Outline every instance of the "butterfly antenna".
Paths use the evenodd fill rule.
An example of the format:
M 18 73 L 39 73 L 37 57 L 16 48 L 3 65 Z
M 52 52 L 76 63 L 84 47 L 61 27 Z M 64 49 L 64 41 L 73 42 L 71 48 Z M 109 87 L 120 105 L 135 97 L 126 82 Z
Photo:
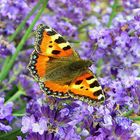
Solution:
M 90 52 L 89 58 L 94 64 L 94 59 L 93 61 L 92 56 L 96 55 L 95 54 L 96 48 L 95 50 L 92 46 L 91 54 Z

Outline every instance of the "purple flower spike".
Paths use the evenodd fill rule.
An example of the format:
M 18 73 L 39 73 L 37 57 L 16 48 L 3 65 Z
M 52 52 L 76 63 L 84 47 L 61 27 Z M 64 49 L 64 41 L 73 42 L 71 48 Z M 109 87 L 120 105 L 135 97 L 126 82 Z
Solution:
M 82 59 L 90 59 L 94 63 L 89 69 L 94 72 L 105 94 L 105 101 L 101 104 L 93 101 L 95 105 L 89 105 L 83 102 L 70 97 L 66 99 L 60 99 L 56 97 L 47 96 L 40 88 L 36 81 L 31 76 L 27 68 L 27 66 L 30 60 L 30 55 L 34 49 L 39 53 L 39 45 L 34 47 L 34 38 L 31 34 L 16 58 L 7 76 L 0 84 L 0 131 L 4 131 L 3 133 L 14 130 L 18 127 L 25 136 L 24 138 L 17 136 L 18 140 L 103 140 L 123 140 L 140 139 L 140 127 L 139 122 L 134 119 L 130 119 L 134 116 L 139 116 L 140 112 L 140 43 L 140 4 L 139 0 L 108 1 L 86 0 L 50 0 L 36 25 L 33 30 L 35 30 L 39 23 L 52 27 L 59 33 L 64 36 L 65 40 L 70 41 L 72 48 L 77 51 Z M 18 26 L 36 4 L 39 0 L 0 0 L 0 68 L 1 70 L 6 67 L 10 63 L 5 64 L 6 56 L 8 58 L 12 57 L 15 52 L 16 48 L 22 39 L 31 23 L 32 23 L 39 9 L 27 20 L 25 25 L 17 36 L 11 41 L 11 35 L 14 34 Z M 16 101 L 8 102 L 9 99 L 17 94 L 22 92 L 26 94 L 19 97 Z M 88 90 L 94 91 L 91 85 L 97 84 L 89 78 L 88 78 L 87 82 L 89 86 Z M 66 47 L 64 42 L 66 42 L 60 38 L 61 45 L 58 42 L 58 46 L 62 47 Z M 133 110 L 133 114 L 124 118 L 123 114 Z M 56 58 L 49 59 L 51 64 Z M 53 42 L 51 49 L 55 47 Z M 41 66 L 41 61 L 39 60 L 38 64 Z M 112 13 L 115 9 L 115 13 L 113 16 Z M 54 39 L 58 35 L 53 35 Z M 37 62 L 36 61 L 33 61 L 33 65 Z M 70 50 L 66 50 L 62 52 L 67 52 Z M 4 103 L 4 98 L 6 99 L 6 103 Z M 8 133 L 9 139 L 12 139 Z M 40 9 L 42 6 L 37 5 Z M 12 111 L 15 116 L 13 118 Z M 46 69 L 46 74 L 49 69 Z M 45 90 L 49 93 L 48 89 Z M 88 94 L 87 92 L 82 94 Z M 25 115 L 21 118 L 24 113 Z
M 1 98 L 0 96 L 0 130 L 3 131 L 11 131 L 12 129 L 12 127 L 8 125 L 11 121 L 13 118 L 12 113 L 13 107 L 13 103 L 11 102 L 7 102 L 9 103 L 4 104 L 4 98 Z M 6 122 L 8 123 L 5 123 Z
M 4 125 L 3 123 L 0 123 L 0 131 L 5 131 L 5 132 L 13 130 L 12 129 L 12 127 L 8 125 Z
M 0 36 L 0 56 L 4 57 L 12 54 L 15 52 L 15 48 L 13 44 L 11 43 L 10 43 L 3 38 L 5 37 Z
M 28 117 L 29 116 L 24 116 L 22 119 L 22 126 L 21 130 L 24 134 L 25 133 L 31 130 L 32 128 L 32 126 L 35 121 L 35 120 L 34 116 Z
M 0 98 L 0 119 L 4 119 L 5 118 L 10 121 L 9 118 L 10 117 L 12 113 L 13 103 L 12 102 L 8 102 L 5 106 L 4 103 L 4 99 L 2 98 Z
M 34 123 L 32 126 L 32 131 L 36 133 L 38 132 L 41 136 L 46 130 L 47 132 L 47 120 L 45 118 L 41 118 L 38 123 Z
M 121 45 L 123 47 L 127 44 L 125 43 L 129 43 L 129 39 L 130 41 L 129 36 L 127 32 L 122 32 L 120 36 L 116 37 L 115 41 L 116 39 L 116 45 L 119 45 L 117 46 Z

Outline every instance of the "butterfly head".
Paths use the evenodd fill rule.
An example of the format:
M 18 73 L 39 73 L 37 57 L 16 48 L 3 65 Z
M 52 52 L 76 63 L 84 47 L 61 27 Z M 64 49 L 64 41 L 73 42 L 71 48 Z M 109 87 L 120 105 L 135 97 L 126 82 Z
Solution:
M 84 60 L 84 63 L 86 68 L 91 66 L 93 63 L 91 60 Z

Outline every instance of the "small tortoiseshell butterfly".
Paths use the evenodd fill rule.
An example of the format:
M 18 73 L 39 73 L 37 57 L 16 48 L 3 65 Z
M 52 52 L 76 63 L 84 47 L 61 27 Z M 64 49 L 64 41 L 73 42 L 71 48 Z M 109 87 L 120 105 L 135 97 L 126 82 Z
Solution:
M 42 90 L 48 95 L 49 95 L 61 98 L 73 97 L 73 98 L 81 100 L 90 103 L 92 103 L 96 101 L 103 101 L 104 99 L 104 94 L 100 85 L 97 80 L 95 76 L 95 75 L 87 68 L 93 64 L 90 60 L 82 60 L 77 53 L 73 50 L 68 42 L 59 34 L 53 29 L 47 26 L 40 24 L 35 32 L 35 49 L 32 54 L 30 62 L 28 67 L 30 71 L 34 78 L 38 81 L 40 85 Z

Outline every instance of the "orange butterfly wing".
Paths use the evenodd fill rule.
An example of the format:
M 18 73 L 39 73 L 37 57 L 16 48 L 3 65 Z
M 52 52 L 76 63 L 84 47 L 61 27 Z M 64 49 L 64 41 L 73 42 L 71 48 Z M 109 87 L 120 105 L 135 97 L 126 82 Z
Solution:
M 59 84 L 54 81 L 49 80 L 42 82 L 41 80 L 45 75 L 46 74 L 49 67 L 48 64 L 52 59 L 57 59 L 65 57 L 72 57 L 80 59 L 77 53 L 73 50 L 68 42 L 59 34 L 54 30 L 48 27 L 41 24 L 37 28 L 36 32 L 35 49 L 32 54 L 31 57 L 30 62 L 28 66 L 29 69 L 34 78 L 38 81 L 43 91 L 49 95 L 58 97 L 63 98 L 69 97 L 69 96 L 80 99 L 80 100 L 89 102 L 96 101 L 100 101 L 104 99 L 104 95 L 102 89 L 94 75 L 91 71 L 87 70 L 88 71 L 79 76 L 75 78 L 75 80 L 68 84 L 64 85 Z
M 73 98 L 79 99 L 83 101 L 91 102 L 92 104 L 92 101 L 103 101 L 104 99 L 104 94 L 102 90 L 102 87 L 101 87 L 93 73 L 89 70 L 88 71 L 84 73 L 78 77 L 71 83 L 69 88 L 70 96 L 75 97 Z
M 28 66 L 29 69 L 33 77 L 34 77 L 38 82 L 41 76 L 42 78 L 45 74 L 47 69 L 47 62 L 48 62 L 50 58 L 46 56 L 41 55 L 39 54 L 34 50 L 31 55 L 30 62 Z
M 35 49 L 32 54 L 30 60 L 28 67 L 32 75 L 40 84 L 43 91 L 50 95 L 52 95 L 60 97 L 64 97 L 64 98 L 68 96 L 68 85 L 61 85 L 52 81 L 41 82 L 41 77 L 42 79 L 45 75 L 47 71 L 48 67 L 48 62 L 53 58 L 67 57 L 71 57 L 73 56 L 79 58 L 78 54 L 73 50 L 68 42 L 64 40 L 64 38 L 54 30 L 48 27 L 49 26 L 40 25 L 38 26 L 36 31 L 35 32 Z
M 74 55 L 77 56 L 76 52 L 72 49 L 69 43 L 70 42 L 68 42 L 59 34 L 53 29 L 47 26 L 45 26 L 41 24 L 41 25 L 38 26 L 36 31 L 36 35 L 35 46 L 36 51 L 42 55 L 46 55 L 45 56 L 57 58 L 62 57 L 66 57 Z
M 30 62 L 28 66 L 29 69 L 32 75 L 39 83 L 43 91 L 49 95 L 56 96 L 63 98 L 66 98 L 68 95 L 68 85 L 60 85 L 56 83 L 55 83 L 52 81 L 41 82 L 40 79 L 41 78 L 45 76 L 47 69 L 47 63 L 50 59 L 49 57 L 42 55 L 39 54 L 35 51 L 34 50 L 31 56 Z

